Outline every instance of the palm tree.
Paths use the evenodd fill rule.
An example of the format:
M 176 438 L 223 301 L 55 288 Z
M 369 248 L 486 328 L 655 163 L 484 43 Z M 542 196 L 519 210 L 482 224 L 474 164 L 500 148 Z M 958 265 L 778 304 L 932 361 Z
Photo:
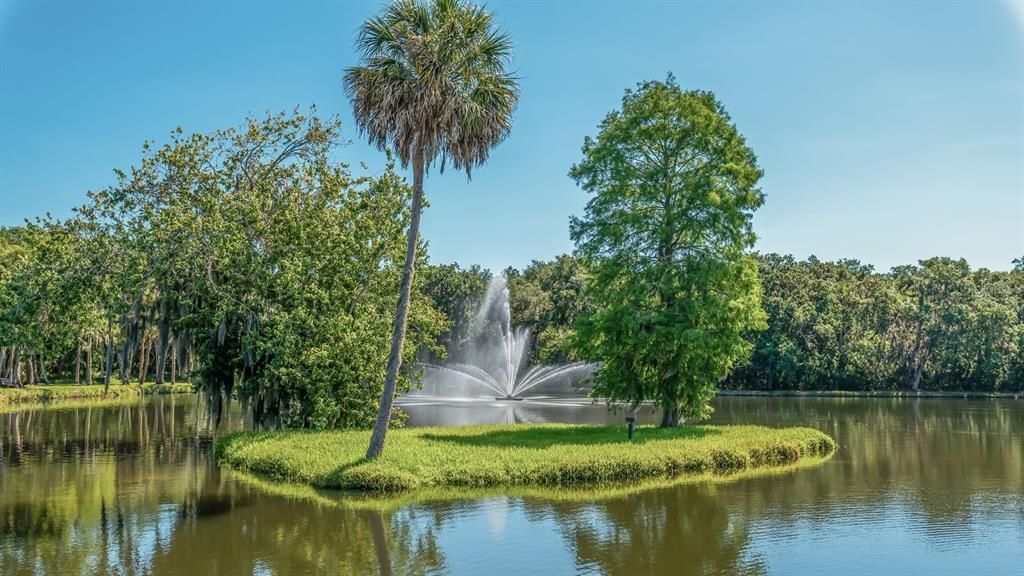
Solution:
M 460 0 L 397 0 L 379 15 L 364 22 L 356 44 L 362 56 L 362 64 L 345 70 L 345 85 L 360 132 L 380 149 L 392 148 L 404 167 L 413 166 L 413 193 L 405 259 L 387 369 L 386 380 L 367 458 L 374 459 L 383 451 L 399 374 L 414 272 L 425 172 L 438 159 L 442 172 L 447 162 L 470 175 L 473 167 L 485 163 L 490 150 L 507 136 L 518 99 L 517 79 L 509 72 L 512 46 L 509 36 L 497 30 L 490 12 Z

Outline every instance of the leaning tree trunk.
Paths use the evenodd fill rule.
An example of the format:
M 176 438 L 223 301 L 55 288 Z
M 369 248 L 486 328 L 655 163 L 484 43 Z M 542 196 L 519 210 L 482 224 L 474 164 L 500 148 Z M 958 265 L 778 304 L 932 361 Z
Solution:
M 82 348 L 80 340 L 76 347 L 75 372 L 75 384 L 78 385 L 81 383 L 81 376 L 82 354 Z
M 919 391 L 920 382 L 922 378 L 923 372 L 923 362 L 918 362 L 914 369 L 911 381 L 911 390 L 915 392 Z
M 388 362 L 387 374 L 381 401 L 366 458 L 371 460 L 382 454 L 392 415 L 392 407 L 397 385 L 406 330 L 418 240 L 418 232 L 423 196 L 424 161 L 422 148 L 417 146 L 413 161 L 413 193 L 410 222 L 407 238 L 407 252 L 401 280 L 398 302 L 394 321 L 392 339 Z

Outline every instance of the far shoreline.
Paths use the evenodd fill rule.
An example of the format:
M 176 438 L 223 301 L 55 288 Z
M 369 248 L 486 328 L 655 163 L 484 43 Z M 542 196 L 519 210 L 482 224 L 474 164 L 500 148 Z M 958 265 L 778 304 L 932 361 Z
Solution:
M 803 397 L 836 398 L 853 397 L 858 398 L 908 398 L 912 399 L 923 398 L 946 399 L 1010 399 L 1017 400 L 1024 399 L 1024 391 L 1010 392 L 962 391 L 939 391 L 879 390 L 748 390 L 720 389 L 717 396 L 746 397 Z

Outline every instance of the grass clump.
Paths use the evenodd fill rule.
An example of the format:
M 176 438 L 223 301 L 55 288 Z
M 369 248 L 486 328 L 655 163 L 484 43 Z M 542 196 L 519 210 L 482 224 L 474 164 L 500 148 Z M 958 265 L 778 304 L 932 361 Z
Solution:
M 171 394 L 190 393 L 194 391 L 191 383 L 160 384 L 146 383 L 141 385 L 137 384 L 113 384 L 106 393 L 102 384 L 85 385 L 63 384 L 37 385 L 20 388 L 0 388 L 0 408 L 24 405 L 77 400 L 126 399 L 152 394 Z
M 398 429 L 389 434 L 386 453 L 373 462 L 364 459 L 370 431 L 311 431 L 239 432 L 220 439 L 217 444 L 218 459 L 231 467 L 279 481 L 302 483 L 318 487 L 394 493 L 419 488 L 481 488 L 503 486 L 581 486 L 635 483 L 709 474 L 729 474 L 750 469 L 791 465 L 805 457 L 830 455 L 836 443 L 825 433 L 809 428 L 772 428 L 757 426 L 686 426 L 668 429 L 641 427 L 630 442 L 623 427 L 548 424 Z

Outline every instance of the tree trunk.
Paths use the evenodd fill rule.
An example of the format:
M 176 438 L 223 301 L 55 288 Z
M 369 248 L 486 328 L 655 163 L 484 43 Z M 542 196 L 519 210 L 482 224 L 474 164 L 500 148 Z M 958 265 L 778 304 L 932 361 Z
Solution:
M 112 320 L 108 315 L 107 335 L 106 340 L 104 366 L 104 376 L 103 381 L 105 394 L 109 391 L 109 387 L 111 378 L 114 350 Z
M 35 385 L 35 373 L 34 354 L 29 353 L 28 357 L 27 368 L 27 384 L 30 386 Z
M 13 353 L 12 368 L 13 381 L 16 386 L 21 387 L 20 370 L 21 355 L 20 348 L 15 348 Z
M 911 387 L 912 391 L 917 392 L 919 389 L 919 385 L 922 377 L 923 371 L 924 362 L 918 362 L 914 370 L 912 377 L 911 383 Z
M 679 423 L 679 410 L 676 408 L 664 408 L 660 425 L 660 427 L 665 428 L 676 427 Z
M 91 336 L 86 349 L 86 382 L 89 386 L 93 384 L 93 340 Z
M 49 379 L 46 371 L 45 360 L 41 352 L 38 356 L 38 378 L 41 383 L 45 384 L 49 384 Z
M 413 193 L 410 222 L 407 238 L 407 250 L 404 264 L 389 356 L 387 374 L 381 401 L 366 458 L 371 461 L 382 453 L 392 414 L 392 409 L 401 363 L 402 350 L 405 337 L 418 240 L 418 231 L 422 206 L 423 193 L 424 161 L 422 146 L 418 144 L 413 160 Z
M 145 377 L 148 371 L 148 359 L 149 357 L 148 344 L 145 337 L 143 337 L 139 359 L 139 375 L 138 377 L 140 385 L 145 383 Z
M 175 339 L 174 345 L 171 346 L 170 351 L 171 356 L 170 361 L 170 377 L 172 385 L 176 384 L 177 364 L 177 353 L 178 347 Z
M 76 347 L 75 374 L 75 384 L 78 385 L 81 383 L 81 375 L 82 353 L 82 348 L 80 340 Z
M 162 384 L 164 381 L 164 377 L 169 348 L 171 344 L 170 331 L 170 325 L 167 298 L 161 300 L 159 315 L 157 347 L 155 353 L 155 384 Z

